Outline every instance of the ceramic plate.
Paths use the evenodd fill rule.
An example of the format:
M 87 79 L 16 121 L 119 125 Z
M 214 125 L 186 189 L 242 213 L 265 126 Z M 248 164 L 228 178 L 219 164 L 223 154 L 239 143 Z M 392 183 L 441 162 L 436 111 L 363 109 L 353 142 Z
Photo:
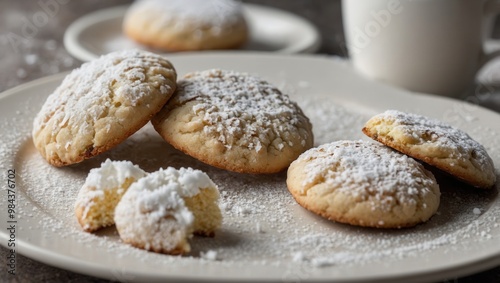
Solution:
M 0 243 L 6 247 L 11 234 L 6 228 L 9 221 L 17 221 L 15 230 L 16 252 L 45 263 L 73 271 L 118 281 L 136 281 L 149 282 L 169 280 L 182 281 L 272 281 L 315 282 L 323 280 L 333 282 L 421 282 L 456 277 L 480 271 L 500 264 L 500 200 L 497 187 L 487 191 L 478 191 L 438 174 L 442 193 L 441 204 L 438 212 L 429 222 L 410 229 L 394 230 L 379 230 L 353 227 L 327 221 L 305 210 L 296 204 L 286 188 L 286 173 L 261 176 L 231 173 L 205 165 L 173 149 L 156 134 L 150 125 L 145 127 L 122 144 L 103 155 L 69 167 L 55 168 L 47 164 L 34 148 L 30 136 L 33 119 L 48 95 L 59 85 L 65 74 L 61 74 L 36 81 L 0 94 L 1 135 L 0 140 L 0 164 L 6 189 L 8 170 L 15 170 L 16 189 L 9 194 L 15 194 L 15 212 L 7 213 L 8 201 L 6 190 L 0 200 Z M 180 75 L 190 71 L 217 68 L 229 69 L 257 74 L 277 85 L 300 105 L 313 123 L 316 145 L 343 139 L 364 139 L 360 128 L 370 116 L 389 109 L 415 112 L 446 121 L 466 131 L 485 146 L 496 164 L 500 164 L 500 114 L 449 99 L 408 93 L 361 78 L 345 62 L 326 57 L 294 56 L 236 52 L 170 56 Z M 120 241 L 113 226 L 94 235 L 82 232 L 74 216 L 73 207 L 76 196 L 90 169 L 99 166 L 107 157 L 116 160 L 130 160 L 148 171 L 154 171 L 161 167 L 193 167 L 205 171 L 219 185 L 224 223 L 214 238 L 194 237 L 191 241 L 192 253 L 182 257 L 157 254 L 130 247 Z M 208 251 L 216 255 L 216 261 L 204 257 Z
M 250 4 L 244 4 L 244 10 L 251 31 L 249 43 L 241 49 L 245 51 L 268 51 L 284 53 L 312 53 L 318 50 L 321 42 L 319 32 L 311 23 L 293 14 L 281 10 Z M 64 37 L 64 44 L 70 54 L 83 61 L 88 61 L 107 53 L 123 49 L 135 48 L 150 49 L 132 41 L 122 34 L 122 21 L 128 6 L 120 6 L 93 12 L 79 19 L 69 26 Z

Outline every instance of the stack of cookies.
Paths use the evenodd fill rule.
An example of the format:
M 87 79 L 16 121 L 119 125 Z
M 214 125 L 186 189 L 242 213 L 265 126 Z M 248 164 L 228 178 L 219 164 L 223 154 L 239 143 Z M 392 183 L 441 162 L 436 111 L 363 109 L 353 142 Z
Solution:
M 460 180 L 478 188 L 485 189 L 491 188 L 496 181 L 494 164 L 484 147 L 464 132 L 447 124 L 418 115 L 389 110 L 370 119 L 362 130 L 368 136 L 381 143 L 362 141 L 339 141 L 308 150 L 292 163 L 288 171 L 287 183 L 289 190 L 300 205 L 313 212 L 333 221 L 361 226 L 383 228 L 394 228 L 409 227 L 426 221 L 437 212 L 440 201 L 440 192 L 439 187 L 432 173 L 424 168 L 417 160 L 446 172 Z

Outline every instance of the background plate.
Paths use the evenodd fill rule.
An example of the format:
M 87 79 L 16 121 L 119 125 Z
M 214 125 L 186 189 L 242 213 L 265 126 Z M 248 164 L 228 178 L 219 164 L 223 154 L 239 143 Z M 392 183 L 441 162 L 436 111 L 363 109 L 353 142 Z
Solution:
M 251 32 L 249 42 L 241 50 L 268 51 L 283 53 L 313 53 L 319 49 L 321 42 L 319 33 L 315 26 L 303 19 L 293 14 L 277 9 L 251 4 L 244 4 L 244 10 Z M 65 32 L 64 45 L 70 54 L 83 61 L 88 61 L 107 53 L 123 49 L 140 48 L 155 51 L 130 40 L 122 33 L 122 21 L 128 6 L 121 6 L 97 11 L 89 14 L 72 23 Z
M 148 125 L 109 153 L 69 167 L 55 168 L 48 165 L 35 150 L 30 137 L 33 118 L 47 97 L 60 83 L 65 74 L 42 79 L 0 94 L 0 114 L 2 135 L 0 139 L 0 166 L 3 172 L 16 169 L 16 251 L 39 261 L 72 271 L 120 281 L 163 281 L 167 279 L 179 281 L 310 281 L 327 280 L 331 282 L 421 282 L 461 276 L 500 264 L 500 239 L 498 186 L 491 191 L 477 191 L 441 175 L 437 175 L 442 191 L 441 206 L 437 214 L 428 222 L 411 229 L 395 230 L 378 230 L 354 227 L 330 222 L 306 211 L 296 204 L 285 187 L 286 172 L 264 176 L 245 175 L 227 172 L 203 164 L 171 148 Z M 329 58 L 304 56 L 282 56 L 254 53 L 196 53 L 170 56 L 180 75 L 190 71 L 221 68 L 258 74 L 277 85 L 300 105 L 313 122 L 316 145 L 341 139 L 362 139 L 361 127 L 370 116 L 388 109 L 416 112 L 446 121 L 466 131 L 485 146 L 496 164 L 500 164 L 500 116 L 490 111 L 448 99 L 409 93 L 366 80 L 355 74 L 347 63 Z M 149 171 L 168 166 L 189 166 L 206 171 L 220 187 L 224 221 L 223 226 L 214 238 L 193 237 L 192 253 L 181 258 L 142 251 L 121 243 L 113 226 L 94 235 L 82 232 L 74 216 L 73 208 L 74 200 L 90 169 L 99 166 L 105 158 L 128 159 Z M 0 212 L 0 243 L 5 246 L 10 235 L 7 229 L 8 213 Z M 205 260 L 202 255 L 209 250 L 217 252 L 217 261 Z M 2 210 L 7 207 L 7 197 L 0 198 Z

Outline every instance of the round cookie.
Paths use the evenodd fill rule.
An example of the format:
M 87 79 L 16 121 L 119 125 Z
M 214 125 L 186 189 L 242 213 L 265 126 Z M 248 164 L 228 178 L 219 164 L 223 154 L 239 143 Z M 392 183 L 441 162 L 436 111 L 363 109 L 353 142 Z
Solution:
M 494 164 L 484 147 L 464 132 L 447 124 L 419 115 L 406 113 L 394 110 L 389 110 L 381 114 L 375 116 L 368 121 L 363 129 L 364 133 L 371 138 L 410 156 L 423 161 L 444 171 L 467 183 L 479 188 L 490 188 L 496 183 L 496 177 Z
M 262 79 L 246 74 L 220 70 L 209 70 L 188 74 L 178 82 L 178 90 L 167 104 L 152 120 L 154 127 L 162 137 L 176 148 L 212 166 L 241 173 L 275 173 L 283 170 L 303 152 L 313 146 L 312 127 L 308 119 L 297 105 L 275 87 Z
M 246 21 L 240 3 L 230 0 L 142 0 L 134 3 L 128 10 L 124 19 L 123 28 L 125 34 L 132 39 L 142 44 L 167 51 L 191 51 L 213 49 L 227 49 L 240 47 L 246 42 L 249 33 Z
M 32 134 L 35 146 L 45 159 L 54 166 L 62 166 L 77 163 L 108 150 L 121 142 L 145 125 L 162 107 L 172 95 L 176 87 L 176 71 L 169 61 L 158 55 L 144 51 L 130 50 L 108 54 L 83 65 L 69 74 L 62 83 L 47 99 L 34 121 Z
M 305 208 L 330 220 L 360 226 L 382 228 L 394 228 L 409 227 L 426 221 L 437 212 L 440 201 L 440 190 L 432 173 L 426 170 L 421 164 L 409 157 L 377 143 L 361 141 L 339 141 L 308 150 L 289 166 L 287 178 L 287 186 L 290 192 L 298 203 Z
M 189 239 L 193 232 L 197 234 L 213 236 L 216 229 L 220 227 L 222 222 L 222 215 L 217 203 L 219 196 L 219 192 L 216 186 L 205 173 L 189 168 L 175 169 L 171 167 L 152 173 L 132 184 L 117 206 L 115 212 L 115 224 L 121 238 L 125 242 L 139 248 L 167 254 L 183 254 L 190 251 Z
M 108 159 L 98 168 L 91 169 L 82 188 L 79 191 L 75 205 L 75 213 L 79 223 L 85 232 L 93 232 L 108 226 L 114 225 L 114 213 L 116 206 L 119 202 L 132 183 L 145 176 L 147 173 L 129 161 L 112 161 Z

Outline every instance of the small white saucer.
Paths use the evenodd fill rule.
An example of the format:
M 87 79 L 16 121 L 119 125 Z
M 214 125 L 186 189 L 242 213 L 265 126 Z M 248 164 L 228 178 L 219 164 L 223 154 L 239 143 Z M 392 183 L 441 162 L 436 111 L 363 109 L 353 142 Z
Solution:
M 309 22 L 293 14 L 277 9 L 244 3 L 245 14 L 251 30 L 250 41 L 240 50 L 245 51 L 261 51 L 285 53 L 314 53 L 320 47 L 321 39 L 317 28 Z M 88 14 L 77 20 L 69 26 L 64 35 L 64 45 L 70 54 L 83 61 L 88 61 L 107 53 L 123 49 L 138 48 L 144 49 L 148 48 L 134 42 L 126 37 L 122 32 L 122 21 L 128 6 L 120 6 L 102 10 Z

